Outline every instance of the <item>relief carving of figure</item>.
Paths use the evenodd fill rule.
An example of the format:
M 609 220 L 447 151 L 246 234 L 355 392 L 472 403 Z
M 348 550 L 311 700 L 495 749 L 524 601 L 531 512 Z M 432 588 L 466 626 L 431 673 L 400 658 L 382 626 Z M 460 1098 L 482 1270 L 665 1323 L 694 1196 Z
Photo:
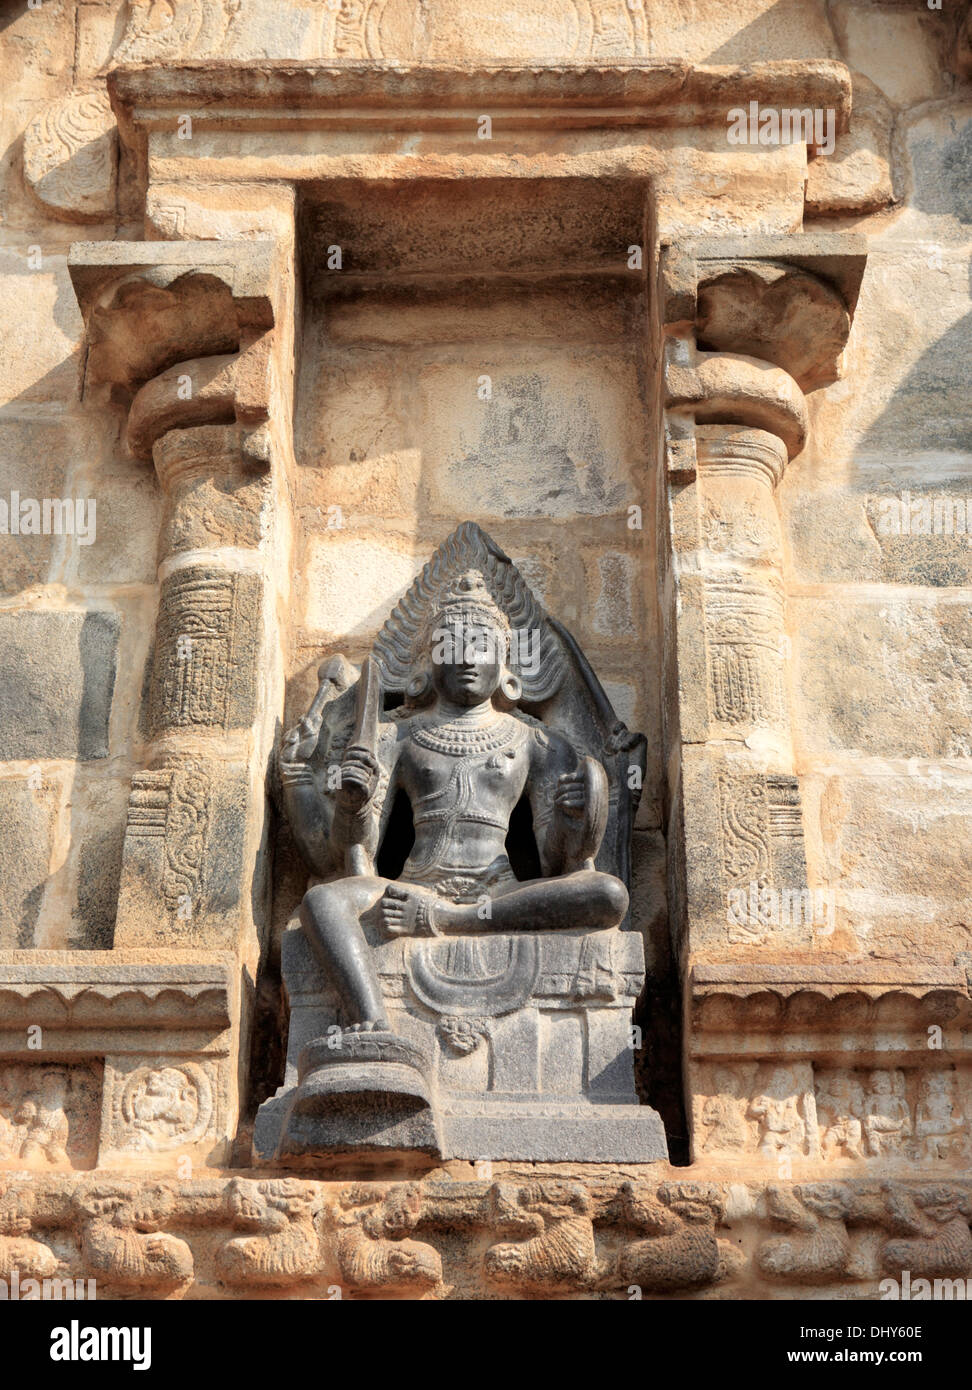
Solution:
M 433 1246 L 411 1237 L 422 1218 L 423 1200 L 419 1188 L 403 1184 L 386 1193 L 363 1185 L 353 1187 L 344 1195 L 338 1220 L 337 1257 L 341 1278 L 354 1293 L 382 1295 L 402 1291 L 419 1298 L 433 1296 L 443 1283 L 441 1257 Z
M 66 1068 L 54 1065 L 39 1069 L 35 1067 L 12 1068 L 5 1077 L 0 1095 L 0 1158 L 15 1158 L 33 1167 L 60 1166 L 68 1163 L 69 1120 L 67 1114 L 68 1078 Z
M 23 1278 L 46 1278 L 54 1275 L 60 1263 L 52 1248 L 31 1236 L 32 1220 L 36 1204 L 35 1194 L 27 1188 L 7 1188 L 0 1180 L 0 1279 L 9 1280 L 15 1271 Z
M 259 1183 L 235 1177 L 229 1186 L 227 1200 L 234 1228 L 238 1233 L 219 1248 L 216 1262 L 221 1278 L 232 1285 L 264 1285 L 289 1284 L 316 1274 L 322 1262 L 320 1242 L 314 1222 L 315 1193 L 305 1184 L 286 1179 Z
M 919 1083 L 915 1119 L 915 1136 L 920 1145 L 920 1158 L 933 1160 L 960 1157 L 966 1148 L 966 1122 L 962 1110 L 955 1097 L 953 1074 L 941 1071 L 923 1074 Z
M 874 1070 L 868 1076 L 868 1091 L 863 1108 L 863 1126 L 866 1150 L 869 1155 L 876 1157 L 900 1154 L 906 1140 L 912 1135 L 912 1122 L 910 1110 L 905 1095 L 905 1078 L 900 1071 Z
M 78 1205 L 84 1221 L 81 1232 L 81 1250 L 86 1270 L 109 1285 L 120 1288 L 172 1288 L 192 1280 L 194 1265 L 192 1251 L 185 1241 L 158 1229 L 164 1217 L 174 1207 L 171 1190 L 161 1187 L 143 1190 L 134 1182 L 104 1190 L 94 1189 L 78 1195 Z
M 724 1205 L 717 1190 L 678 1184 L 664 1184 L 654 1196 L 647 1185 L 630 1182 L 623 1183 L 620 1194 L 622 1221 L 637 1233 L 637 1237 L 624 1242 L 618 1255 L 618 1279 L 622 1287 L 635 1286 L 644 1291 L 664 1293 L 716 1284 L 731 1276 L 740 1266 L 738 1255 L 730 1243 L 716 1238 L 716 1223 L 722 1219 Z
M 780 1069 L 773 1073 L 767 1085 L 753 1097 L 747 1113 L 759 1123 L 758 1151 L 761 1155 L 775 1158 L 782 1154 L 799 1154 L 803 1152 L 806 1136 L 805 1121 L 800 1111 L 799 1098 L 794 1092 L 794 1081 L 787 1071 Z
M 714 1094 L 707 1096 L 702 1105 L 700 1120 L 700 1153 L 745 1152 L 751 1148 L 754 1127 L 746 1117 L 746 1103 L 742 1096 L 741 1079 L 731 1067 L 715 1068 L 713 1079 Z
M 493 1244 L 484 1256 L 484 1272 L 487 1279 L 499 1285 L 532 1292 L 574 1291 L 589 1286 L 595 1278 L 597 1267 L 590 1198 L 582 1184 L 553 1180 L 520 1188 L 511 1183 L 497 1182 L 491 1190 L 492 1221 L 504 1234 L 527 1237 Z
M 851 1259 L 851 1245 L 845 1222 L 853 1207 L 851 1189 L 839 1184 L 822 1184 L 789 1188 L 783 1184 L 770 1184 L 766 1193 L 767 1215 L 785 1230 L 785 1234 L 771 1236 L 759 1246 L 756 1257 L 757 1266 L 767 1277 L 807 1284 L 826 1283 L 847 1273 Z
M 863 1128 L 861 1118 L 863 1103 L 863 1087 L 852 1073 L 844 1069 L 821 1074 L 817 1090 L 816 1101 L 822 1158 L 863 1158 Z
M 970 1207 L 968 1194 L 960 1188 L 947 1185 L 935 1185 L 916 1189 L 904 1184 L 886 1183 L 887 1210 L 884 1221 L 893 1237 L 884 1245 L 881 1256 L 882 1268 L 894 1275 L 907 1268 L 912 1274 L 929 1278 L 972 1275 L 972 1234 L 969 1229 Z

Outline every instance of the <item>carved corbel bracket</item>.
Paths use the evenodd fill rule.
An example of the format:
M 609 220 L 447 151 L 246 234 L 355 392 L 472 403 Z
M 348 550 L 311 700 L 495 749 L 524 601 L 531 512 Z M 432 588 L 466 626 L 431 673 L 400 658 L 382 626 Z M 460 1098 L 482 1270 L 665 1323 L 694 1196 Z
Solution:
M 748 295 L 753 294 L 752 280 L 760 280 L 767 289 L 773 289 L 773 302 L 782 306 L 789 298 L 799 307 L 815 301 L 826 321 L 834 312 L 832 296 L 838 296 L 848 316 L 847 329 L 855 312 L 866 261 L 866 239 L 857 233 L 788 234 L 697 238 L 662 248 L 659 266 L 660 308 L 665 325 L 675 327 L 680 321 L 696 326 L 704 290 L 729 276 Z M 745 351 L 741 345 L 733 344 L 732 351 Z M 805 283 L 808 276 L 818 287 Z M 719 348 L 729 350 L 723 342 Z
M 272 241 L 207 242 L 107 243 L 75 243 L 69 252 L 68 267 L 85 322 L 87 339 L 86 388 L 105 387 L 110 397 L 127 405 L 142 385 L 174 365 L 192 359 L 244 351 L 274 325 L 274 249 Z
M 850 332 L 851 314 L 841 292 L 825 280 L 791 265 L 770 261 L 731 261 L 706 263 L 698 288 L 696 324 L 699 345 L 713 350 L 742 353 L 787 371 L 804 393 L 837 380 L 840 357 Z
M 866 260 L 865 240 L 855 234 L 707 238 L 662 248 L 659 266 L 659 302 L 663 333 L 668 339 L 669 471 L 693 473 L 695 454 L 687 442 L 692 430 L 689 420 L 753 425 L 772 430 L 785 440 L 790 458 L 804 446 L 806 434 L 805 394 L 836 380 L 851 327 Z
M 696 423 L 731 424 L 767 430 L 785 442 L 788 457 L 792 459 L 804 447 L 808 427 L 805 397 L 797 382 L 783 369 L 750 356 L 726 352 L 701 352 L 687 339 L 671 339 L 666 346 L 666 405 L 670 415 L 689 415 Z
M 144 384 L 136 394 L 129 412 L 127 438 L 130 451 L 136 458 L 152 459 L 154 443 L 170 430 L 233 422 L 254 427 L 267 419 L 269 402 L 269 357 L 265 337 L 235 354 L 220 354 L 177 362 Z

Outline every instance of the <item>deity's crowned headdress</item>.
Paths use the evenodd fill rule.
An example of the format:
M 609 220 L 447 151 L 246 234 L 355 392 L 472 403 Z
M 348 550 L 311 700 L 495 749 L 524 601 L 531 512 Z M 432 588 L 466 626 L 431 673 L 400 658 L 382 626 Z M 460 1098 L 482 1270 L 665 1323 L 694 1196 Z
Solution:
M 508 617 L 491 596 L 481 571 L 472 568 L 457 577 L 434 606 L 434 610 L 419 641 L 428 649 L 441 631 L 472 626 L 483 627 L 498 634 L 502 638 L 504 654 L 509 655 L 511 627 Z
M 548 699 L 560 688 L 565 672 L 563 645 L 555 639 L 542 608 L 509 557 L 474 522 L 465 522 L 441 545 L 396 606 L 375 642 L 374 655 L 381 667 L 383 687 L 388 691 L 405 691 L 414 674 L 426 663 L 434 630 L 459 623 L 481 625 L 498 632 L 504 639 L 510 671 L 521 680 L 525 700 L 539 702 Z M 518 658 L 522 649 L 530 652 L 528 664 Z

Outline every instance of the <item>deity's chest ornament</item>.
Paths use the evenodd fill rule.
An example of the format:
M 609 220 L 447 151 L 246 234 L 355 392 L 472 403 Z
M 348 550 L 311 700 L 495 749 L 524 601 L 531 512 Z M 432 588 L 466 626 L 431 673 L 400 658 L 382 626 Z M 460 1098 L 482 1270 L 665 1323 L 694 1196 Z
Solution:
M 524 741 L 526 729 L 516 721 L 508 717 L 494 716 L 486 720 L 473 721 L 462 717 L 444 724 L 419 727 L 412 731 L 411 739 L 421 747 L 449 757 L 475 757 L 507 750 L 511 752 Z

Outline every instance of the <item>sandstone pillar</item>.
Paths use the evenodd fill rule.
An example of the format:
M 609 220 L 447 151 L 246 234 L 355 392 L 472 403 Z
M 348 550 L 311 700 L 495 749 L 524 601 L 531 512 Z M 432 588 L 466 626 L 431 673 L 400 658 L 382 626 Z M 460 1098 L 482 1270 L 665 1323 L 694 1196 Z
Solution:
M 798 783 L 795 776 L 789 705 L 782 540 L 774 491 L 788 459 L 784 442 L 770 431 L 707 423 L 696 432 L 697 476 L 679 500 L 681 521 L 679 561 L 684 570 L 682 607 L 676 619 L 679 650 L 685 653 L 690 677 L 681 684 L 682 792 L 687 838 L 684 908 L 690 923 L 692 952 L 704 954 L 734 946 L 808 946 L 812 924 L 798 914 L 771 911 L 777 900 L 803 905 L 806 881 Z
M 159 606 L 143 711 L 144 767 L 131 781 L 113 956 L 185 964 L 215 957 L 252 984 L 266 927 L 265 781 L 273 734 L 274 654 L 270 575 L 273 507 L 268 419 L 270 382 L 268 330 L 272 324 L 267 246 L 175 244 L 132 249 L 119 267 L 117 247 L 76 246 L 71 262 L 91 344 L 86 391 L 106 393 L 124 406 L 129 451 L 153 463 L 166 500 L 159 540 Z M 248 1045 L 250 989 L 235 994 L 228 1032 L 201 1057 L 197 1038 L 182 1051 L 176 1034 L 143 1058 L 143 1040 L 111 1035 L 105 1048 L 100 1161 L 226 1161 L 238 1122 L 240 1057 Z

